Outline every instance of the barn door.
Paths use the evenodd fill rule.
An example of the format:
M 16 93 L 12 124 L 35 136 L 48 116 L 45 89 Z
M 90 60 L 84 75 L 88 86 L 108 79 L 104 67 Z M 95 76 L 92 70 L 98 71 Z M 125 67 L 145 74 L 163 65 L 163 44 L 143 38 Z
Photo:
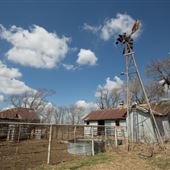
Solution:
M 105 131 L 104 129 L 104 125 L 105 125 L 104 120 L 99 120 L 98 122 L 98 126 L 99 125 L 103 126 L 103 127 L 98 127 L 98 135 L 104 135 Z

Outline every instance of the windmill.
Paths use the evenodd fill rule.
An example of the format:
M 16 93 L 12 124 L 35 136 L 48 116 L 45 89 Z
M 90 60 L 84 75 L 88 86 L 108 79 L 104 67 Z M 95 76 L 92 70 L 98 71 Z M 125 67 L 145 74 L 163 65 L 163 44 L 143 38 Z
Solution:
M 140 27 L 140 22 L 137 20 L 136 20 L 131 30 L 131 33 L 129 34 L 125 33 L 119 34 L 117 40 L 116 39 L 116 44 L 121 44 L 124 46 L 123 51 L 123 55 L 125 56 L 126 68 L 126 79 L 127 83 L 126 90 L 126 96 L 127 112 L 128 122 L 127 120 L 128 132 L 128 145 L 131 138 L 132 144 L 133 142 L 133 135 L 131 131 L 131 124 L 129 112 L 130 106 L 131 105 L 129 97 L 129 80 L 130 82 L 129 76 L 130 78 L 129 70 L 132 66 L 135 71 L 136 74 L 142 90 L 146 101 L 147 107 L 148 105 L 150 115 L 151 117 L 152 123 L 155 128 L 156 132 L 156 137 L 158 142 L 163 149 L 164 147 L 164 143 L 161 135 L 156 121 L 147 95 L 144 85 L 139 72 L 138 67 L 136 63 L 135 56 L 135 52 L 134 54 L 133 49 L 134 41 L 132 35 L 138 31 Z

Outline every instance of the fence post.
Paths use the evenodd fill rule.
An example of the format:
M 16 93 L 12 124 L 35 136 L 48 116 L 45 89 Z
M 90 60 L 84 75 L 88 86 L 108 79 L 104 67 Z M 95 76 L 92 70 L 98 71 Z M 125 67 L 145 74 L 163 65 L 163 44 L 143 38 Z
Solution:
M 18 137 L 17 141 L 19 144 L 20 139 L 21 129 L 21 125 L 19 125 L 18 133 Z
M 50 126 L 49 138 L 48 147 L 48 151 L 47 160 L 47 164 L 51 164 L 50 163 L 51 149 L 52 135 L 52 128 L 53 128 L 51 124 Z
M 93 127 L 91 127 L 91 131 L 92 143 L 92 156 L 94 156 L 94 136 Z
M 117 129 L 115 125 L 115 145 L 117 148 Z
M 105 137 L 104 146 L 105 146 L 105 150 L 106 150 L 106 146 L 107 136 L 107 129 L 105 125 L 104 129 L 105 127 L 105 134 L 104 132 Z

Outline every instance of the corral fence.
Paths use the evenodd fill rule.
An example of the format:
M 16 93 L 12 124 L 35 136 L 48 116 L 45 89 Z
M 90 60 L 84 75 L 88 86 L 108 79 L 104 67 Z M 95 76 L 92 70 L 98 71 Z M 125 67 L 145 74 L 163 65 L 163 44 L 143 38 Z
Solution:
M 67 125 L 47 124 L 6 122 L 0 122 L 0 169 L 5 170 L 9 169 L 20 170 L 26 169 L 38 166 L 44 164 L 56 164 L 74 159 L 81 156 L 88 155 L 92 155 L 109 150 L 113 150 L 119 146 L 124 147 L 127 142 L 127 136 L 126 127 L 120 126 L 102 126 L 80 125 Z

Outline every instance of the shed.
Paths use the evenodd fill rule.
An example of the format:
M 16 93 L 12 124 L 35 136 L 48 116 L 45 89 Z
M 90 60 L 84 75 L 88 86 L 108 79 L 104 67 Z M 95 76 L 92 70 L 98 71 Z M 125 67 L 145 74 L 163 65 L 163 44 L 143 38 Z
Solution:
M 17 124 L 16 123 L 17 122 L 28 123 L 36 123 L 40 122 L 40 120 L 37 114 L 33 109 L 25 108 L 14 108 L 10 109 L 4 110 L 0 112 L 0 126 L 1 126 L 0 137 L 2 139 L 6 139 L 10 141 L 22 139 L 29 138 L 31 134 L 31 130 L 33 129 L 33 126 L 26 125 L 22 124 L 23 125 Z M 7 122 L 7 124 L 2 124 L 1 122 Z M 14 123 L 11 122 L 16 122 Z M 10 125 L 9 123 L 10 121 Z
M 93 111 L 91 112 L 83 118 L 84 121 L 86 125 L 92 125 L 99 126 L 97 125 L 110 126 L 122 126 L 126 127 L 126 115 L 127 109 L 123 107 L 119 107 L 121 108 L 112 108 L 100 110 Z M 104 133 L 104 127 L 101 126 L 101 127 L 96 128 L 96 134 L 100 135 Z M 90 129 L 88 127 L 86 128 L 85 129 L 85 134 L 88 134 Z
M 149 111 L 147 104 L 139 104 L 141 105 L 137 105 L 133 106 L 130 112 L 130 130 L 131 128 L 130 135 L 132 140 L 138 142 L 142 142 L 153 143 L 157 142 L 156 132 L 154 122 L 153 124 L 152 118 Z M 170 106 L 162 103 L 160 104 L 151 104 L 152 111 L 154 115 L 156 121 L 161 135 L 163 140 L 165 141 L 169 139 L 170 139 L 170 126 L 168 118 L 168 114 L 170 113 Z

